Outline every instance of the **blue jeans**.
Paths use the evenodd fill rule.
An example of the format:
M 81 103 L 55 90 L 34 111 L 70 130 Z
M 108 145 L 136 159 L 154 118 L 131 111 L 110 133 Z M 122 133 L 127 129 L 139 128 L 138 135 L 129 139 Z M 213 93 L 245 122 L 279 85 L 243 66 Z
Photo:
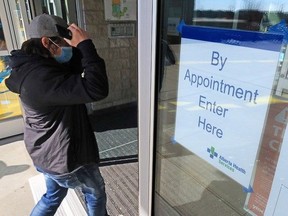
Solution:
M 32 211 L 30 216 L 51 216 L 55 214 L 62 201 L 65 197 L 68 191 L 68 188 L 73 188 L 71 189 L 79 188 L 82 192 L 84 194 L 89 216 L 103 216 L 107 215 L 106 204 L 106 197 L 105 186 L 104 181 L 100 172 L 97 164 L 89 164 L 81 167 L 75 170 L 70 173 L 59 175 L 53 175 L 42 172 L 39 168 L 38 170 L 44 174 L 46 183 L 47 191 L 38 202 Z

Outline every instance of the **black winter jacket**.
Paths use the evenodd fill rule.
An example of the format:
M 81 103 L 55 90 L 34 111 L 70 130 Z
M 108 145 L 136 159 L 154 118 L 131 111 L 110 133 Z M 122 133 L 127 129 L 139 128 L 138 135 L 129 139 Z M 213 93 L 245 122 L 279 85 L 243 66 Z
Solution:
M 20 50 L 11 52 L 10 61 L 10 65 L 12 69 L 11 75 L 5 82 L 8 89 L 15 93 L 19 94 L 23 109 L 23 114 L 25 127 L 24 132 L 24 142 L 35 166 L 46 172 L 53 174 L 61 174 L 69 172 L 80 166 L 91 163 L 99 162 L 99 152 L 94 133 L 91 126 L 87 113 L 85 103 L 96 101 L 105 98 L 108 94 L 108 84 L 104 60 L 99 57 L 91 40 L 85 40 L 78 44 L 77 49 L 73 49 L 73 56 L 68 64 L 60 64 L 52 58 L 46 58 L 36 55 L 29 56 Z

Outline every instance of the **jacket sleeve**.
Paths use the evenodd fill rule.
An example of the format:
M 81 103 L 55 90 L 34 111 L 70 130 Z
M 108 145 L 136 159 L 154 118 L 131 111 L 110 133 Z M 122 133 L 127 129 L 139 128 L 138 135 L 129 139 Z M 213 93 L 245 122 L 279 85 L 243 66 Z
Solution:
M 89 39 L 78 44 L 77 48 L 81 51 L 82 57 L 82 66 L 84 70 L 83 72 L 84 78 L 83 76 L 84 81 L 83 81 L 86 88 L 87 92 L 91 97 L 94 100 L 99 100 L 104 98 L 108 96 L 109 89 L 105 63 L 103 59 L 99 57 L 95 48 L 91 40 Z
M 105 64 L 104 60 L 98 55 L 94 45 L 90 39 L 81 42 L 77 47 L 80 51 L 82 56 L 81 62 L 82 62 L 83 73 L 73 73 L 73 71 L 69 70 L 67 66 L 64 66 L 55 62 L 53 66 L 49 64 L 45 65 L 41 64 L 41 71 L 35 71 L 29 74 L 29 75 L 22 85 L 20 97 L 29 104 L 36 106 L 47 106 L 68 105 L 88 103 L 103 99 L 108 96 L 108 92 L 109 90 Z M 50 61 L 54 61 L 52 58 Z
M 73 55 L 70 61 L 69 61 L 68 65 L 72 73 L 77 74 L 81 74 L 83 71 L 82 65 L 81 61 L 82 57 L 81 51 L 77 48 L 73 47 Z

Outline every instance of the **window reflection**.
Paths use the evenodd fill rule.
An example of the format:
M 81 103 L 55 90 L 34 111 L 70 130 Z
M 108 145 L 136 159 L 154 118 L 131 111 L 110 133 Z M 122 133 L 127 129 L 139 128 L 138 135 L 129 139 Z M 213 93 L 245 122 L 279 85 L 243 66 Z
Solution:
M 259 31 L 267 31 L 267 27 L 274 25 L 278 23 L 283 19 L 287 19 L 287 9 L 283 0 L 271 1 L 257 1 L 247 0 L 229 1 L 225 0 L 220 2 L 211 0 L 195 0 L 195 11 L 193 20 L 193 24 L 196 25 L 211 26 L 229 28 L 248 30 Z

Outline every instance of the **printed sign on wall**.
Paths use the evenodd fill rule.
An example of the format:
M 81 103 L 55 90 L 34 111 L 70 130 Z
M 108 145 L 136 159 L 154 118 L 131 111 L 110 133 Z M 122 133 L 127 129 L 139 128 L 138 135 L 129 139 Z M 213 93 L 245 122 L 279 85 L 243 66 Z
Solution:
M 182 33 L 178 87 L 178 103 L 176 115 L 175 140 L 236 181 L 244 187 L 249 188 L 256 157 L 265 121 L 275 75 L 277 67 L 282 40 L 282 36 L 263 33 L 188 26 L 183 26 Z
M 105 20 L 114 21 L 136 21 L 136 10 L 137 12 L 136 0 L 104 0 L 105 14 Z

